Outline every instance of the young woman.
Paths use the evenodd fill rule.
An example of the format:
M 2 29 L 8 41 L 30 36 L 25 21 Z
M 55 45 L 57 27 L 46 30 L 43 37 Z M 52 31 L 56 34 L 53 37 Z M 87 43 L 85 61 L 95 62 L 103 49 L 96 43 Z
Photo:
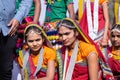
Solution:
M 110 53 L 108 55 L 108 62 L 110 66 L 110 67 L 112 70 L 114 77 L 115 75 L 116 80 L 119 80 L 120 78 L 120 24 L 116 24 L 112 27 L 111 32 L 111 36 L 110 37 L 112 45 L 111 47 L 108 47 L 108 52 L 106 53 Z
M 80 28 L 78 27 L 74 21 L 68 18 L 66 18 L 61 21 L 60 22 L 58 25 L 58 30 L 59 40 L 63 43 L 63 47 L 59 50 L 58 49 L 58 53 L 62 53 L 59 55 L 61 55 L 63 62 L 61 60 L 61 63 L 65 64 L 61 67 L 63 67 L 63 80 L 89 80 L 87 79 L 94 80 L 103 80 L 103 76 L 101 75 L 102 73 L 99 66 L 99 62 L 98 60 L 100 56 L 98 56 L 100 53 L 98 55 L 98 51 L 97 53 L 98 47 L 97 50 L 96 50 L 95 46 L 91 44 L 93 42 L 90 42 L 87 38 L 82 32 Z
M 19 51 L 19 54 L 18 61 L 20 65 L 21 69 L 22 78 L 25 80 L 37 80 L 35 79 L 40 80 L 59 80 L 57 79 L 56 66 L 56 54 L 55 50 L 51 48 L 51 44 L 49 42 L 45 33 L 40 26 L 33 24 L 29 25 L 25 28 L 24 34 L 24 37 L 25 41 L 28 46 L 28 49 L 26 50 Z

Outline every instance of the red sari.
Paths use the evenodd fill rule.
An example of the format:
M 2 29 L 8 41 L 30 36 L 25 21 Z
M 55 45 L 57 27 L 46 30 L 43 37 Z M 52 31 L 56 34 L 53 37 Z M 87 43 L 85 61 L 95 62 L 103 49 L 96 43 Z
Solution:
M 30 79 L 34 79 L 33 75 L 36 69 L 35 65 L 33 63 L 31 56 L 29 56 L 28 64 L 27 64 L 27 69 L 28 69 L 27 71 L 28 71 L 28 73 L 29 75 L 28 75 Z M 46 76 L 46 71 L 48 70 L 46 68 L 42 67 L 39 72 L 36 74 L 37 78 L 41 78 Z M 58 80 L 57 68 L 55 73 L 54 80 Z M 30 65 L 28 66 L 28 65 Z
M 89 80 L 89 77 L 88 66 L 87 62 L 82 61 L 84 62 L 79 62 L 75 63 L 74 69 L 72 75 L 72 80 Z M 65 54 L 65 49 L 67 48 L 63 47 L 62 46 L 61 52 L 62 50 L 62 54 L 61 54 L 63 62 L 64 62 Z M 99 73 L 98 71 L 99 77 L 98 75 L 99 79 L 99 80 L 103 80 L 102 77 L 102 71 L 100 70 L 100 66 L 99 68 Z M 68 67 L 69 59 L 68 59 L 67 63 L 67 67 Z M 69 58 L 70 58 L 70 57 L 69 56 Z M 99 66 L 99 65 L 98 64 L 98 66 Z

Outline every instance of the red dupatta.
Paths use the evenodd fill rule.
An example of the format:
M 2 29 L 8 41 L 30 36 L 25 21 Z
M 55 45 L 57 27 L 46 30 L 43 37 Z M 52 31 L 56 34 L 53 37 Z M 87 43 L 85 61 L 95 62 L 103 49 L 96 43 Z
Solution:
M 112 51 L 112 47 L 108 47 L 107 49 L 108 53 L 108 62 L 110 67 L 112 71 L 114 76 L 116 77 L 114 78 L 120 77 L 120 61 L 116 60 L 111 56 L 109 56 L 113 53 L 111 53 Z
M 29 76 L 30 79 L 34 79 L 34 76 L 33 76 L 36 69 L 36 67 L 33 63 L 32 58 L 33 57 L 29 56 L 28 63 L 27 67 Z M 47 69 L 45 68 L 41 68 L 41 70 L 36 74 L 37 78 L 41 78 L 46 76 L 46 73 Z M 58 76 L 57 71 L 55 73 L 54 80 L 58 80 Z

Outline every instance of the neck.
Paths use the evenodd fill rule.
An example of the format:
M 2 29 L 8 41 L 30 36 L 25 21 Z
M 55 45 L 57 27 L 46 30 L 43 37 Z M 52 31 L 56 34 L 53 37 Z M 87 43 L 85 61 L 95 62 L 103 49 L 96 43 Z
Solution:
M 114 49 L 115 51 L 120 50 L 120 47 L 118 46 L 114 47 Z
M 33 55 L 38 55 L 40 51 L 41 50 L 35 51 L 30 50 L 30 53 Z
M 68 50 L 73 50 L 75 46 L 76 42 L 77 41 L 79 40 L 75 40 L 69 47 L 68 45 Z

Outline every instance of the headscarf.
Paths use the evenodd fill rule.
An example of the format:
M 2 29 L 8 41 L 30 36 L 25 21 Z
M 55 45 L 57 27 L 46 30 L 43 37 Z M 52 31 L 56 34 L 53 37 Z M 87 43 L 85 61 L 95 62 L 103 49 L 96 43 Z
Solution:
M 26 41 L 26 35 L 27 37 L 26 32 L 30 29 L 28 28 L 34 27 L 40 30 L 42 35 L 43 35 L 45 39 L 45 43 L 47 46 L 52 48 L 52 45 L 48 39 L 46 33 L 44 31 L 39 25 L 35 24 L 31 24 L 27 26 L 24 31 L 24 38 Z
M 116 32 L 120 33 L 120 23 L 117 23 L 114 25 L 113 26 L 111 29 L 111 33 L 114 31 L 118 31 Z

